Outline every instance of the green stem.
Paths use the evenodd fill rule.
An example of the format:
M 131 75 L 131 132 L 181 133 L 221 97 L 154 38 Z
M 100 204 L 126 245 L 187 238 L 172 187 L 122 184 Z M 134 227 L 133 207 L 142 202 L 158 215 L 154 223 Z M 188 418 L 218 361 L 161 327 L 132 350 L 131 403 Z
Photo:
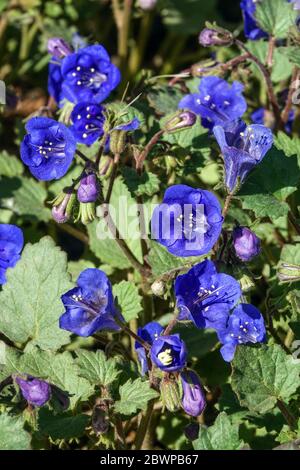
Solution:
M 278 399 L 277 401 L 277 405 L 285 419 L 287 423 L 291 430 L 295 430 L 296 426 L 296 420 L 294 416 L 291 413 L 287 406 L 282 400 Z
M 114 320 L 115 322 L 122 330 L 136 341 L 139 342 L 148 352 L 151 348 L 151 346 L 140 337 L 136 334 L 124 323 L 116 317 L 114 317 Z
M 155 400 L 151 400 L 148 404 L 147 409 L 145 413 L 143 413 L 136 435 L 136 439 L 134 447 L 135 450 L 139 450 L 143 448 L 143 445 L 146 434 L 150 423 L 153 411 Z

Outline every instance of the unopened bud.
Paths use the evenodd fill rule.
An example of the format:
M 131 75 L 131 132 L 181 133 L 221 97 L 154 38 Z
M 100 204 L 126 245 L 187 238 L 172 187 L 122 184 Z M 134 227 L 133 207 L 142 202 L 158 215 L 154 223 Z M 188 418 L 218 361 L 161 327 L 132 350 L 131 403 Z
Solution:
M 176 379 L 171 378 L 166 375 L 162 380 L 160 387 L 161 399 L 163 404 L 169 411 L 174 412 L 181 408 L 181 390 L 178 383 Z
M 168 120 L 164 126 L 165 131 L 170 133 L 175 132 L 179 130 L 183 130 L 187 128 L 192 127 L 195 123 L 197 119 L 197 117 L 193 112 L 189 111 L 179 111 L 169 120 Z
M 58 59 L 64 58 L 68 55 L 72 54 L 72 49 L 70 46 L 64 39 L 56 37 L 55 37 L 48 39 L 48 42 L 47 46 L 49 54 Z
M 77 195 L 78 201 L 84 203 L 95 202 L 97 199 L 99 195 L 99 183 L 95 174 L 93 172 L 92 174 L 86 175 L 81 179 L 79 187 L 77 191 Z
M 300 266 L 286 263 L 283 263 L 279 266 L 278 271 L 278 277 L 281 282 L 293 282 L 300 281 Z
M 163 296 L 166 291 L 166 286 L 164 282 L 160 280 L 156 280 L 151 286 L 151 289 L 154 295 L 159 297 Z
M 216 29 L 212 28 L 204 28 L 201 32 L 199 36 L 199 42 L 202 46 L 206 47 L 215 46 L 222 46 L 231 45 L 233 41 L 233 38 L 232 33 L 224 29 L 216 27 Z
M 58 196 L 54 202 L 52 210 L 52 215 L 54 220 L 58 223 L 66 223 L 70 219 L 74 205 L 76 201 L 76 197 L 72 189 L 71 189 L 63 193 Z
M 96 434 L 106 434 L 110 428 L 110 424 L 109 420 L 108 411 L 107 407 L 106 407 L 102 405 L 96 405 L 93 410 L 92 419 L 92 427 Z
M 122 130 L 116 130 L 111 133 L 110 138 L 110 149 L 113 154 L 120 154 L 124 151 L 126 144 L 126 131 Z
M 198 375 L 192 370 L 187 370 L 181 373 L 182 388 L 183 390 L 182 406 L 186 413 L 194 417 L 198 416 L 202 413 L 206 406 L 206 401 L 205 394 L 199 379 Z
M 98 170 L 100 176 L 110 177 L 113 167 L 113 160 L 110 156 L 106 155 L 103 155 L 100 160 Z

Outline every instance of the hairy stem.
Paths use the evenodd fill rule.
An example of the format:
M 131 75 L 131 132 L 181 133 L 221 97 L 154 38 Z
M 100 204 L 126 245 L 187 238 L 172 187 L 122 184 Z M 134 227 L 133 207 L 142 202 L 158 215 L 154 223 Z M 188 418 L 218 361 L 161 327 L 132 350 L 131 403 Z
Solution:
M 160 130 L 153 136 L 145 147 L 143 151 L 140 153 L 136 159 L 136 167 L 137 171 L 142 172 L 144 162 L 154 145 L 155 145 L 163 134 L 165 130 Z
M 273 65 L 273 59 L 276 42 L 276 38 L 274 36 L 270 36 L 268 44 L 268 49 L 267 53 L 266 62 L 268 68 L 271 69 Z
M 135 333 L 124 323 L 116 317 L 115 316 L 114 320 L 117 325 L 127 334 L 131 337 L 138 342 L 148 351 L 151 349 L 151 346 Z
M 286 124 L 289 118 L 289 116 L 293 103 L 293 97 L 294 93 L 297 89 L 299 84 L 298 82 L 299 76 L 299 68 L 295 67 L 293 71 L 290 85 L 287 99 L 286 104 L 283 110 L 281 115 L 283 123 Z

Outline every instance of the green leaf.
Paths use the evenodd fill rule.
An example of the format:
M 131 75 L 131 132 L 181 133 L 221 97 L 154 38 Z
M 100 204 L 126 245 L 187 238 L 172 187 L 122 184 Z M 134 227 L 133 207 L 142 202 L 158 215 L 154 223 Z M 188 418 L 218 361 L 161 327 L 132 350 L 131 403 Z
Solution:
M 49 208 L 45 207 L 45 202 L 47 198 L 47 192 L 40 183 L 36 181 L 31 178 L 22 177 L 22 183 L 21 187 L 17 189 L 14 193 L 14 201 L 13 210 L 19 215 L 23 216 L 23 218 L 33 219 L 35 220 L 47 222 L 51 219 L 51 212 Z
M 7 282 L 3 287 L 0 297 L 1 308 L 0 325 L 0 331 L 12 341 L 18 343 L 36 345 L 43 349 L 56 349 L 69 341 L 69 333 L 59 328 L 58 320 L 64 309 L 60 299 L 61 295 L 72 287 L 67 272 L 67 264 L 66 255 L 58 248 L 50 237 L 43 237 L 37 245 L 26 244 L 21 259 L 14 268 L 7 271 Z
M 30 450 L 30 436 L 23 428 L 24 424 L 20 418 L 13 417 L 5 413 L 0 413 L 0 450 Z
M 196 122 L 193 126 L 187 128 L 179 131 L 167 134 L 166 132 L 162 139 L 174 145 L 177 145 L 182 148 L 192 150 L 201 150 L 205 152 L 209 149 L 210 153 L 208 134 L 206 129 L 202 127 L 199 117 Z M 170 118 L 168 116 L 162 120 L 162 124 Z
M 44 407 L 39 410 L 38 419 L 39 432 L 54 439 L 62 439 L 66 440 L 74 438 L 80 438 L 84 433 L 85 429 L 88 424 L 90 417 L 84 414 L 74 415 L 71 413 L 55 414 L 50 410 Z
M 181 258 L 173 255 L 169 253 L 165 247 L 154 241 L 150 241 L 151 248 L 147 259 L 152 269 L 153 276 L 165 277 L 166 279 L 174 277 L 178 271 L 189 268 L 194 264 L 198 262 L 203 258 L 199 257 L 195 257 Z
M 282 262 L 298 265 L 300 265 L 300 243 L 296 243 L 295 245 L 288 244 L 284 245 L 283 249 L 282 249 L 280 258 Z
M 271 76 L 273 82 L 278 83 L 283 80 L 287 79 L 291 76 L 293 67 L 289 59 L 286 54 L 286 48 L 275 48 L 273 56 L 273 64 Z M 247 48 L 263 63 L 265 63 L 268 51 L 268 44 L 265 40 L 251 41 L 251 40 L 247 42 Z M 258 75 L 261 76 L 261 72 L 255 63 L 251 66 L 256 70 Z
M 274 407 L 279 399 L 287 403 L 291 396 L 300 385 L 300 380 L 299 375 L 300 369 L 300 365 L 293 362 L 292 356 L 287 355 L 279 345 L 269 345 L 271 346 L 258 348 L 247 346 L 238 347 L 234 360 L 232 364 L 233 370 L 231 381 L 233 389 L 238 396 L 241 405 L 246 407 L 255 412 L 266 413 Z
M 22 162 L 16 157 L 7 153 L 8 152 L 4 151 L 0 153 L 0 174 L 1 176 L 12 177 L 21 176 L 24 168 Z
M 218 415 L 214 424 L 208 428 L 200 424 L 199 436 L 197 440 L 193 441 L 193 446 L 195 450 L 237 450 L 241 449 L 244 445 L 243 441 L 239 437 L 239 426 L 236 424 L 232 424 L 230 419 L 224 411 Z
M 124 415 L 130 415 L 137 412 L 139 410 L 143 410 L 146 408 L 148 401 L 152 400 L 158 396 L 157 392 L 150 388 L 149 383 L 141 380 L 143 379 L 139 378 L 133 381 L 130 379 L 123 385 L 119 389 L 120 396 L 120 400 L 115 403 L 115 411 Z
M 298 165 L 300 168 L 300 139 L 296 137 L 291 138 L 285 133 L 281 131 L 280 130 L 275 138 L 275 145 L 278 149 L 283 151 L 287 157 L 289 157 L 295 155 L 298 157 Z
M 84 378 L 94 385 L 103 386 L 107 386 L 114 382 L 119 375 L 121 371 L 118 369 L 116 360 L 112 358 L 107 358 L 104 352 L 100 350 L 96 351 L 96 352 L 84 350 L 80 350 L 76 352 L 77 357 L 76 364 L 78 364 L 80 376 Z
M 113 209 L 113 213 L 111 210 L 111 216 L 118 229 L 128 246 L 139 261 L 142 262 L 143 258 L 140 237 L 139 223 L 137 215 L 138 206 L 136 202 L 131 196 L 127 187 L 121 178 L 117 178 L 115 181 L 110 201 L 110 204 Z M 114 239 L 112 237 L 102 217 L 100 220 L 96 220 L 88 226 L 88 230 L 90 238 L 90 247 L 94 254 L 103 262 L 120 269 L 125 269 L 132 266 Z M 126 232 L 130 233 L 131 237 L 127 234 Z
M 281 0 L 265 0 L 262 2 L 257 3 L 255 16 L 258 24 L 264 31 L 277 38 L 285 38 L 287 35 L 291 27 L 294 26 L 297 16 L 297 12 L 293 10 L 293 5 L 285 1 Z
M 138 314 L 142 311 L 142 307 L 141 302 L 142 298 L 139 294 L 137 286 L 131 282 L 125 281 L 121 281 L 121 282 L 113 286 L 113 295 L 117 298 L 119 307 L 124 318 L 126 322 L 128 322 L 133 319 L 138 318 Z
M 144 172 L 140 176 L 133 168 L 125 167 L 122 170 L 122 174 L 124 178 L 125 182 L 129 190 L 133 195 L 140 196 L 144 195 L 151 196 L 158 192 L 160 188 L 160 181 L 158 177 L 154 174 L 150 172 Z
M 300 52 L 299 47 L 295 46 L 288 46 L 290 47 L 286 47 L 280 48 L 283 52 L 288 58 L 292 64 L 294 64 L 298 66 L 300 66 Z
M 273 148 L 264 159 L 249 176 L 238 195 L 242 200 L 243 208 L 253 210 L 257 217 L 269 217 L 273 220 L 288 213 L 290 207 L 285 202 L 288 196 L 297 190 L 297 185 L 300 179 L 300 174 L 295 156 L 286 157 L 283 152 Z
M 165 85 L 157 86 L 152 88 L 149 92 L 147 96 L 150 106 L 154 108 L 157 114 L 163 116 L 172 112 L 177 111 L 179 102 L 183 96 L 182 91 L 178 88 Z

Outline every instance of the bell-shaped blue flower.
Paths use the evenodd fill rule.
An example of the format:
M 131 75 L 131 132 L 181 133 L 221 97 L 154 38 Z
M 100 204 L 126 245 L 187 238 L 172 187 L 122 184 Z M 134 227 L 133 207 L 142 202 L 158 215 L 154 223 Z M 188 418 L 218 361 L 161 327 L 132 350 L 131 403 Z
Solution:
M 0 224 L 0 285 L 5 284 L 6 282 L 6 269 L 14 267 L 20 258 L 20 254 L 23 248 L 24 243 L 24 239 L 22 230 L 18 227 L 14 225 L 8 224 Z
M 151 224 L 152 238 L 167 248 L 169 252 L 174 255 L 183 257 L 203 255 L 209 252 L 219 237 L 222 228 L 223 218 L 221 212 L 221 207 L 217 198 L 210 192 L 205 190 L 197 189 L 184 185 L 175 185 L 170 187 L 166 190 L 162 204 L 156 207 L 152 215 Z
M 59 104 L 62 98 L 61 94 L 62 90 L 62 81 L 61 66 L 61 62 L 53 57 L 49 63 L 48 70 L 48 92 L 51 97 L 55 100 L 57 104 Z
M 206 404 L 206 400 L 204 391 L 197 373 L 192 370 L 184 370 L 180 375 L 182 386 L 183 393 L 182 402 L 182 407 L 187 414 L 191 416 L 197 417 L 202 413 L 205 408 Z
M 266 341 L 266 331 L 263 317 L 257 308 L 250 304 L 239 304 L 232 313 L 229 318 L 226 328 L 218 330 L 218 336 L 220 341 L 223 345 L 220 351 L 225 361 L 229 362 L 233 359 L 235 352 L 237 346 L 243 344 L 252 344 Z
M 261 252 L 261 242 L 254 232 L 252 232 L 249 228 L 245 227 L 236 227 L 233 232 L 232 236 L 233 240 L 233 245 L 236 256 L 241 260 L 245 262 L 250 261 Z
M 259 163 L 260 163 L 273 144 L 273 138 L 272 131 L 264 126 L 255 124 L 247 126 L 243 121 L 240 120 L 228 123 L 224 126 L 215 126 L 213 132 L 219 144 L 224 159 L 225 169 L 225 183 L 229 192 L 233 192 L 237 187 L 238 184 L 243 182 L 251 170 Z
M 103 271 L 94 268 L 90 268 L 83 271 L 79 276 L 77 282 L 77 286 L 69 291 L 61 297 L 63 303 L 66 310 L 64 314 L 60 317 L 59 324 L 60 328 L 70 331 L 80 336 L 86 337 L 91 335 L 100 330 L 118 330 L 119 328 L 115 322 L 114 317 L 122 318 L 114 305 L 114 301 L 111 284 L 106 275 Z
M 186 274 L 180 275 L 176 278 L 175 285 L 175 293 L 177 305 L 179 312 L 178 320 L 188 320 L 193 321 L 198 328 L 212 328 L 217 329 L 225 326 L 228 318 L 229 313 L 241 296 L 241 289 L 239 284 L 234 278 L 229 275 L 217 272 L 216 268 L 213 262 L 209 260 L 205 260 L 191 268 Z
M 50 385 L 46 382 L 30 376 L 26 376 L 28 377 L 25 379 L 21 377 L 16 377 L 15 381 L 20 388 L 22 394 L 25 399 L 30 405 L 41 407 L 47 402 L 48 402 L 51 396 L 51 389 Z
M 100 45 L 91 45 L 78 50 L 78 52 L 71 54 L 64 58 L 62 62 L 62 72 L 63 82 L 62 87 L 63 97 L 74 103 L 83 102 L 89 102 L 100 103 L 106 99 L 109 95 L 118 85 L 121 78 L 119 69 L 112 63 L 108 54 L 104 47 Z
M 29 120 L 26 125 L 27 133 L 24 138 L 21 145 L 21 159 L 29 168 L 30 172 L 39 180 L 48 180 L 59 179 L 66 174 L 72 162 L 76 148 L 76 143 L 72 133 L 65 125 L 49 118 L 43 117 L 34 117 Z
M 242 10 L 244 21 L 244 32 L 246 37 L 251 40 L 256 40 L 268 37 L 268 34 L 261 29 L 260 28 L 257 23 L 255 16 L 257 0 L 242 0 L 240 4 Z
M 164 329 L 159 323 L 155 322 L 151 322 L 141 328 L 142 327 L 138 328 L 137 335 L 150 345 L 152 345 L 154 340 L 161 335 Z M 145 348 L 137 341 L 135 343 L 135 349 L 139 359 L 141 366 L 141 370 L 143 376 L 148 372 L 148 367 L 147 356 Z
M 103 136 L 103 126 L 105 121 L 104 110 L 102 106 L 92 103 L 82 102 L 84 103 L 78 103 L 74 108 L 71 114 L 71 119 L 72 123 L 71 130 L 77 142 L 83 143 L 87 145 L 90 145 Z
M 224 125 L 227 121 L 231 121 L 240 118 L 245 112 L 247 108 L 247 104 L 245 99 L 242 94 L 243 86 L 240 82 L 235 82 L 231 85 L 226 81 L 216 76 L 208 76 L 201 79 L 199 87 L 199 93 L 195 93 L 187 95 L 179 102 L 179 108 L 183 108 L 188 109 L 201 116 L 203 126 L 211 130 L 216 125 Z
M 183 369 L 185 366 L 187 358 L 187 352 L 185 344 L 180 338 L 179 334 L 175 334 L 168 336 L 159 336 L 154 339 L 150 352 L 151 361 L 160 369 L 165 372 L 174 372 Z

